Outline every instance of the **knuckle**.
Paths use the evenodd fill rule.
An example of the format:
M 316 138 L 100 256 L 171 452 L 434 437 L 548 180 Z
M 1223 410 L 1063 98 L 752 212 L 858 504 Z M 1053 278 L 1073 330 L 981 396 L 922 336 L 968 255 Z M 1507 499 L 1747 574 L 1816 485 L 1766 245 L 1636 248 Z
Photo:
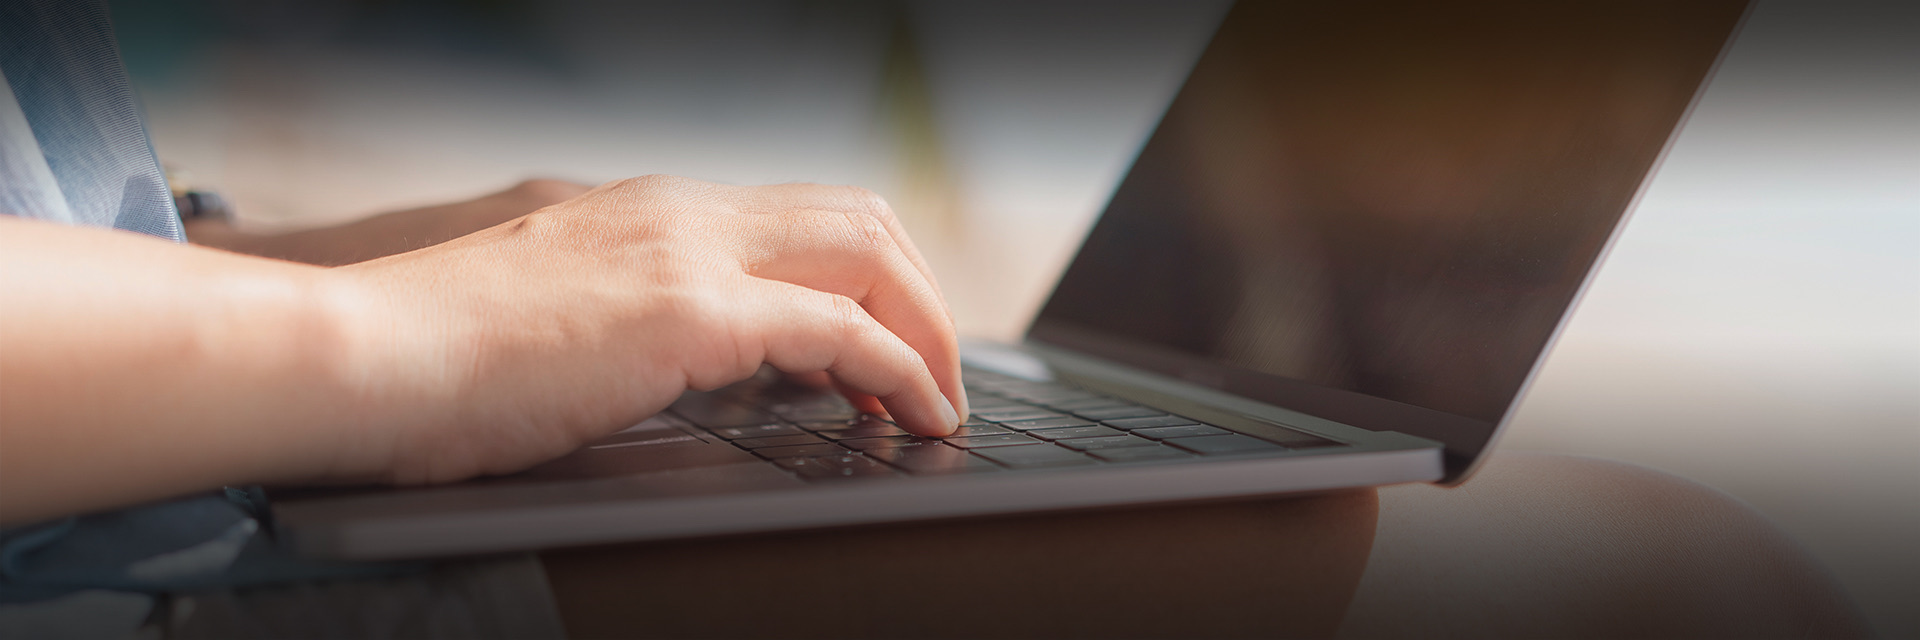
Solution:
M 884 222 L 871 216 L 851 213 L 844 216 L 849 228 L 850 238 L 856 248 L 864 252 L 875 253 L 889 250 L 894 247 L 894 242 L 890 231 Z
M 541 209 L 512 220 L 506 227 L 512 235 L 533 238 L 550 237 L 563 232 L 565 216 L 560 213 L 545 209 Z
M 849 297 L 838 295 L 831 295 L 827 298 L 824 311 L 830 329 L 838 334 L 861 338 L 868 337 L 873 328 L 873 323 L 863 307 L 856 301 Z
M 694 179 L 664 174 L 651 174 L 618 180 L 614 184 L 614 188 L 628 204 L 649 212 L 655 216 L 680 220 L 695 218 L 725 210 L 727 206 L 718 185 Z
M 849 198 L 861 212 L 883 222 L 893 219 L 895 215 L 891 207 L 881 195 L 869 189 L 861 187 L 847 187 Z

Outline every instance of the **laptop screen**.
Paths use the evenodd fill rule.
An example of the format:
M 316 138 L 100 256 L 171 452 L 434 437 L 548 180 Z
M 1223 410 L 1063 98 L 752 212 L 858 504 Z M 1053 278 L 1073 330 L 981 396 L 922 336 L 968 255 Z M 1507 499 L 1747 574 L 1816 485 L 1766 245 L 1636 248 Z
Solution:
M 1508 410 L 1740 18 L 1745 1 L 1590 1 L 1580 2 L 1243 2 L 1231 11 L 1030 330 L 1030 338 L 1180 377 L 1249 398 L 1371 429 L 1400 431 L 1446 442 L 1450 472 L 1477 455 Z

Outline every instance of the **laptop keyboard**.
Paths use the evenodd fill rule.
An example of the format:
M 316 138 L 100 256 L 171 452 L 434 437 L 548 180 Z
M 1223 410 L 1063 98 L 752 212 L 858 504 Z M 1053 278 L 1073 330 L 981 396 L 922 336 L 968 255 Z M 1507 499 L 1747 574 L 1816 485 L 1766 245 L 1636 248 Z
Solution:
M 965 374 L 972 414 L 953 436 L 932 439 L 912 435 L 879 416 L 861 414 L 836 393 L 803 387 L 769 374 L 713 392 L 687 394 L 668 411 L 690 435 L 743 449 L 810 482 L 886 477 L 989 473 L 1017 470 L 1190 460 L 1344 446 L 1340 443 L 1297 431 L 1279 443 L 1056 382 L 1036 382 L 970 368 Z

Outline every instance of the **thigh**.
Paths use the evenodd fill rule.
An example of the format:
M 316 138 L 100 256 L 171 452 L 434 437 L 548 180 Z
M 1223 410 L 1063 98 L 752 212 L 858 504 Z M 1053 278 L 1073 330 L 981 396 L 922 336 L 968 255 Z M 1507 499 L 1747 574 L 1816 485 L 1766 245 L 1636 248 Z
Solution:
M 1625 464 L 1559 455 L 1502 453 L 1494 455 L 1479 474 L 1457 489 L 1410 485 L 1382 490 L 1379 529 L 1367 572 L 1342 635 L 1367 638 L 1522 637 L 1582 638 L 1862 637 L 1865 631 L 1850 604 L 1813 558 L 1753 509 L 1716 490 L 1670 475 Z
M 1365 566 L 1377 512 L 1375 492 L 1366 490 L 1300 497 L 857 528 L 716 540 L 630 545 L 552 552 L 543 556 L 558 607 L 572 637 L 612 637 L 1324 637 L 1334 632 Z

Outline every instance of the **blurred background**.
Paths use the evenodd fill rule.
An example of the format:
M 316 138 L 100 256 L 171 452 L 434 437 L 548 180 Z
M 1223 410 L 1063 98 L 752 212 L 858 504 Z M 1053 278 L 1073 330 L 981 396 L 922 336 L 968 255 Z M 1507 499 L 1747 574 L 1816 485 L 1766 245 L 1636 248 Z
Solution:
M 1206 42 L 1226 3 L 750 0 L 674 3 L 506 0 L 241 1 L 168 2 L 112 1 L 125 56 L 141 90 L 161 158 L 230 198 L 249 227 L 296 228 L 479 195 L 533 176 L 592 182 L 656 172 L 741 184 L 805 181 L 864 185 L 886 195 L 933 264 L 966 335 L 1017 339 Z M 1920 3 L 1764 1 L 1758 4 L 1500 446 L 1607 458 L 1663 469 L 1731 493 L 1773 519 L 1829 566 L 1884 636 L 1920 637 L 1920 456 L 1920 37 Z

